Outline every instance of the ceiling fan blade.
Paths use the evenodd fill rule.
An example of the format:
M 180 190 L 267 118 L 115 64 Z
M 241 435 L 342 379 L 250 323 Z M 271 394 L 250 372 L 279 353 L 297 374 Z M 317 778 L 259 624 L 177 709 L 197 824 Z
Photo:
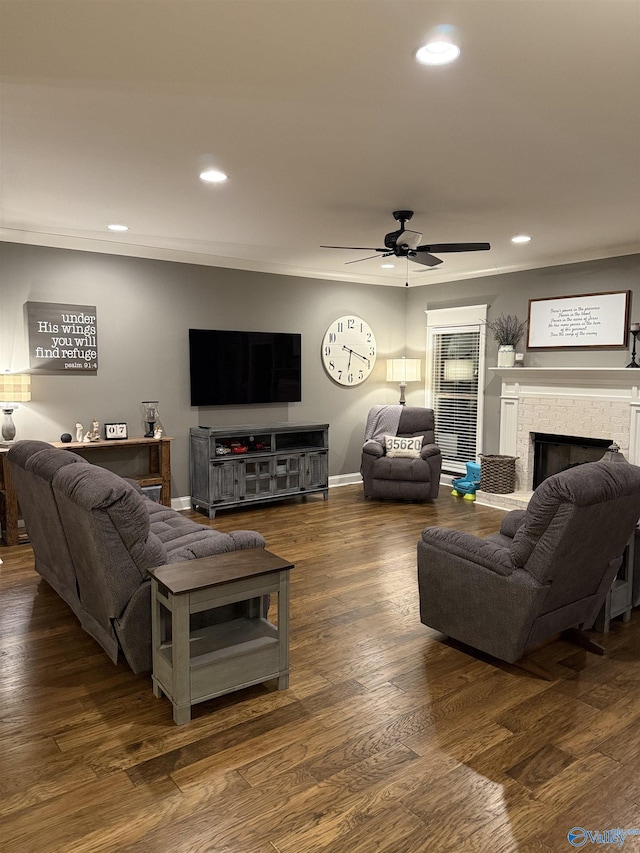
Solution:
M 369 256 L 365 258 L 358 259 L 353 261 L 345 262 L 345 264 L 350 264 L 371 259 L 377 259 L 381 256 L 377 255 Z M 387 257 L 393 254 L 393 252 L 384 252 L 383 257 Z M 383 251 L 381 250 L 375 250 L 378 251 Z
M 418 246 L 416 250 L 420 252 L 424 251 L 429 252 L 447 253 L 490 250 L 490 244 L 486 242 L 480 243 L 453 243 L 431 244 Z
M 408 257 L 413 261 L 429 267 L 434 267 L 444 262 L 443 261 L 425 251 L 412 251 L 408 253 Z
M 388 250 L 386 248 L 364 247 L 342 246 L 327 246 L 323 245 L 319 248 L 340 249 L 356 250 L 363 251 L 368 251 L 385 252 Z

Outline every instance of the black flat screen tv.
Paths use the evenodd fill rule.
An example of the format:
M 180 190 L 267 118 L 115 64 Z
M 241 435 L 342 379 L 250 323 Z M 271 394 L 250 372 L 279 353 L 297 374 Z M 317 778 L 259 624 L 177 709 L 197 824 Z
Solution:
M 301 401 L 301 334 L 283 333 L 189 329 L 191 406 L 242 405 L 268 403 L 285 403 Z

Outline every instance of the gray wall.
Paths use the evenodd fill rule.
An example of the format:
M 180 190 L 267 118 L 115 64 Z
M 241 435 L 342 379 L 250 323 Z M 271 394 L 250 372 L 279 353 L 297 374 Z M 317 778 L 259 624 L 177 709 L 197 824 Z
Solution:
M 527 319 L 529 299 L 624 290 L 631 290 L 631 319 L 640 321 L 640 254 L 569 265 L 555 266 L 514 273 L 491 276 L 447 284 L 410 288 L 407 295 L 407 354 L 425 353 L 426 325 L 425 310 L 479 304 L 489 304 L 488 319 L 492 319 L 501 314 L 516 314 L 521 321 Z M 583 366 L 624 367 L 629 361 L 629 349 L 563 349 L 552 351 L 525 351 L 526 334 L 518 349 L 525 352 L 525 366 Z M 484 416 L 484 453 L 495 453 L 499 452 L 499 418 L 501 379 L 487 370 Z M 488 338 L 486 367 L 495 366 L 497 361 L 497 344 Z M 415 391 L 412 402 L 420 404 Z
M 317 421 L 330 423 L 330 475 L 358 472 L 367 410 L 376 403 L 397 403 L 398 388 L 385 382 L 385 356 L 404 355 L 406 294 L 403 289 L 280 276 L 186 264 L 6 243 L 0 243 L 0 370 L 19 370 L 28 366 L 23 303 L 28 301 L 57 302 L 97 306 L 99 367 L 96 375 L 37 375 L 32 378 L 32 401 L 14 413 L 18 437 L 57 441 L 63 431 L 73 433 L 77 419 L 88 429 L 94 416 L 101 423 L 127 421 L 130 435 L 142 435 L 141 400 L 157 399 L 165 433 L 176 438 L 172 444 L 172 496 L 188 496 L 188 429 L 197 425 Z M 229 408 L 225 407 L 194 408 L 189 405 L 188 331 L 189 327 L 301 332 L 303 345 L 303 395 L 302 403 Z M 372 376 L 361 386 L 344 389 L 326 376 L 320 360 L 321 341 L 330 322 L 346 312 L 364 317 L 376 334 L 379 356 Z
M 425 310 L 487 302 L 491 319 L 501 313 L 527 318 L 528 299 L 627 289 L 632 291 L 632 318 L 640 321 L 640 255 L 630 256 L 407 289 L 298 278 L 69 250 L 0 243 L 0 370 L 19 370 L 28 366 L 23 303 L 28 301 L 59 302 L 98 306 L 99 369 L 96 375 L 40 375 L 32 377 L 32 401 L 13 414 L 19 436 L 56 441 L 64 431 L 72 432 L 78 419 L 88 428 L 91 420 L 128 422 L 130 435 L 142 434 L 141 400 L 158 398 L 164 431 L 175 438 L 172 444 L 173 497 L 188 495 L 188 429 L 196 425 L 318 421 L 330 423 L 330 475 L 357 473 L 367 411 L 376 403 L 397 403 L 398 387 L 385 382 L 385 357 L 425 354 Z M 194 408 L 189 404 L 188 335 L 189 327 L 301 332 L 303 343 L 303 402 L 289 405 Z M 360 314 L 376 333 L 379 357 L 373 375 L 356 389 L 339 387 L 326 376 L 320 360 L 321 342 L 329 322 L 344 313 Z M 525 354 L 527 365 L 624 366 L 628 360 L 627 350 L 566 350 Z M 498 452 L 500 380 L 487 372 L 484 452 Z M 424 405 L 424 389 L 417 383 L 407 386 L 407 403 Z M 487 366 L 496 364 L 496 344 L 488 342 Z

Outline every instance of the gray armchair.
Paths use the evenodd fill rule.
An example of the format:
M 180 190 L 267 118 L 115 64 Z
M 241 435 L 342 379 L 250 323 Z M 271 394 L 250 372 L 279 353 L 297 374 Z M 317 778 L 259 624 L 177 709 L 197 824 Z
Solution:
M 444 634 L 495 657 L 512 663 L 553 635 L 566 630 L 591 628 L 622 562 L 622 556 L 640 518 L 640 466 L 599 461 L 580 465 L 547 478 L 535 491 L 526 510 L 515 510 L 505 515 L 499 532 L 484 539 L 451 529 L 426 527 L 418 544 L 418 575 L 421 621 Z
M 434 430 L 434 411 L 427 408 L 395 405 L 395 406 L 374 406 L 368 415 L 361 465 L 365 498 L 376 498 L 402 500 L 428 500 L 437 498 L 441 468 L 441 452 L 435 443 Z M 388 454 L 384 438 L 385 434 L 401 438 L 414 438 L 422 435 L 422 446 L 414 451 L 414 456 L 396 456 Z

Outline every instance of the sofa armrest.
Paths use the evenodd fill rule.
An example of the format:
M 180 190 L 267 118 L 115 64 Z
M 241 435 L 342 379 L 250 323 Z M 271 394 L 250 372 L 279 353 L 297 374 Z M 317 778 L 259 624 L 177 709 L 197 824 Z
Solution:
M 181 562 L 249 548 L 264 548 L 266 544 L 264 538 L 256 531 L 237 531 L 227 534 L 207 528 L 200 536 L 196 533 L 189 536 L 183 537 L 186 541 L 178 547 L 168 551 L 168 560 L 172 563 Z
M 512 561 L 510 550 L 502 545 L 473 535 L 449 528 L 429 527 L 422 531 L 422 540 L 433 547 L 482 566 L 500 575 L 510 575 L 515 568 Z
M 440 456 L 441 452 L 440 448 L 436 444 L 430 443 L 432 444 L 424 444 L 421 449 L 420 454 L 421 458 L 426 460 L 428 458 L 434 456 Z
M 512 510 L 505 515 L 501 522 L 500 533 L 511 538 L 514 537 L 518 529 L 524 520 L 526 514 L 526 510 Z
M 363 452 L 374 457 L 380 458 L 385 454 L 385 450 L 382 444 L 372 439 L 369 439 L 364 443 L 363 448 Z

